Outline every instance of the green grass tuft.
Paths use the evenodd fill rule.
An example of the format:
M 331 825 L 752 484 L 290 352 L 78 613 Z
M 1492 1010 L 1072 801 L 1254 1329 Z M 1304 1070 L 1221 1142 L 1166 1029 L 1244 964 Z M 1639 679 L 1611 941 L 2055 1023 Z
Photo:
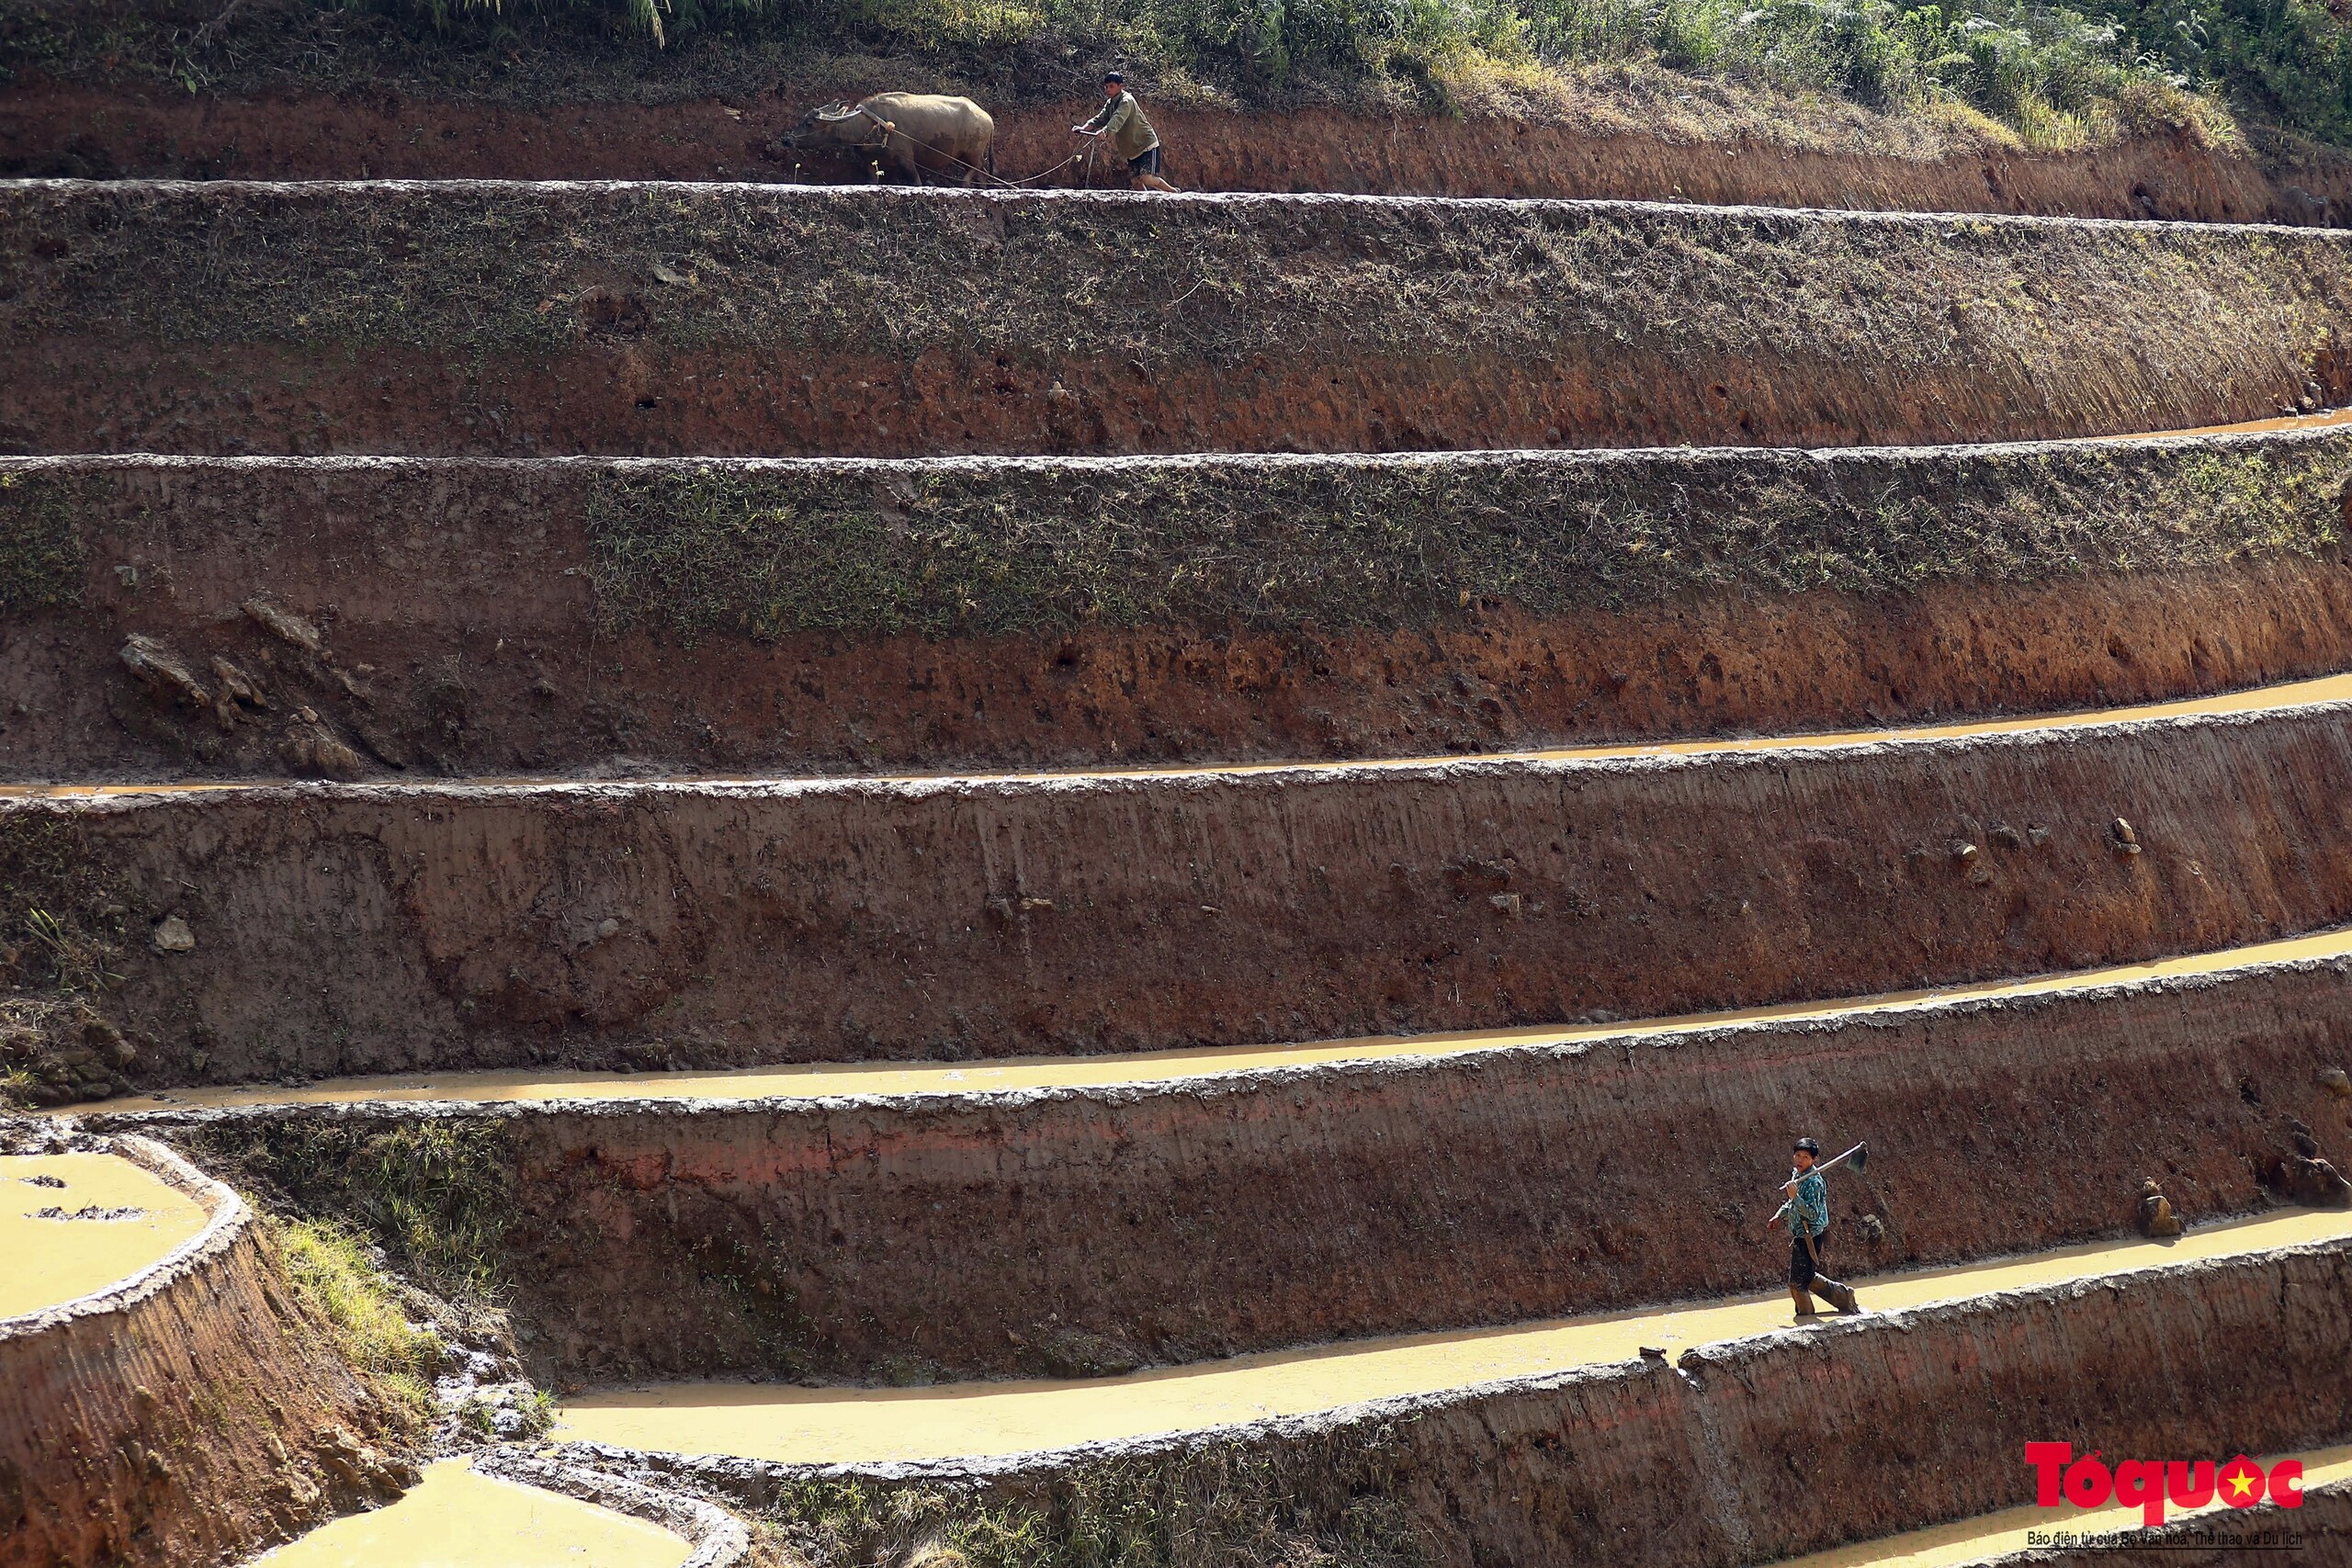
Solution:
M 332 1222 L 293 1220 L 276 1222 L 274 1227 L 289 1281 L 297 1297 L 316 1311 L 332 1328 L 345 1359 L 378 1386 L 413 1423 L 428 1418 L 433 1407 L 432 1381 L 445 1351 L 438 1335 L 409 1323 L 394 1284 L 370 1261 L 364 1245 L 355 1234 Z

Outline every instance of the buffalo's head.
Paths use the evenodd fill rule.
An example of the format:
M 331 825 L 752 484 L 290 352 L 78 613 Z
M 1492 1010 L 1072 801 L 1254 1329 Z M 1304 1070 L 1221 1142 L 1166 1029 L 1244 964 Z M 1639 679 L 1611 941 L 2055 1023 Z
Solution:
M 786 147 L 814 148 L 829 146 L 859 146 L 872 141 L 876 128 L 871 119 L 860 107 L 835 102 L 811 110 L 801 118 L 794 131 L 779 139 Z

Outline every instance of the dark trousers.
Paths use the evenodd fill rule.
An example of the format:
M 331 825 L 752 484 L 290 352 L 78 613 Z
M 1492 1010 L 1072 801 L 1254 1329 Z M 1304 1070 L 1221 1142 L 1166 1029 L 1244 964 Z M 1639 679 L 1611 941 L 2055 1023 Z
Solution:
M 1797 1290 L 1808 1290 L 1826 1265 L 1827 1231 L 1808 1240 L 1803 1230 L 1803 1221 L 1793 1223 L 1789 1283 Z

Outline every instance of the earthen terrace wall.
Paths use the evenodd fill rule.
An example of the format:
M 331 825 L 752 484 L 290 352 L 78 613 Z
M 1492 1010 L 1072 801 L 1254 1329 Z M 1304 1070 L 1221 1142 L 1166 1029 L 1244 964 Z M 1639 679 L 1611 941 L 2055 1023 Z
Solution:
M 1908 1311 L 1687 1352 L 1678 1363 L 1643 1361 L 1348 1408 L 1322 1417 L 1284 1420 L 1005 1461 L 831 1468 L 825 1471 L 734 1460 L 651 1461 L 761 1506 L 813 1482 L 866 1477 L 877 1489 L 971 1487 L 983 1499 L 1038 1505 L 1118 1490 L 1121 1477 L 1148 1477 L 1165 1495 L 1241 1467 L 1273 1470 L 1293 1522 L 1338 1541 L 1369 1522 L 1400 1532 L 1432 1563 L 1611 1560 L 1647 1568 L 1733 1568 L 2031 1502 L 2034 1478 L 2022 1445 L 2050 1439 L 2120 1457 L 2271 1453 L 2319 1447 L 2352 1428 L 2352 1369 L 2339 1350 L 2352 1326 L 2352 1245 L 2331 1243 Z M 605 1450 L 605 1460 L 641 1463 L 649 1457 Z
M 0 1322 L 0 1563 L 9 1568 L 96 1568 L 103 1564 L 173 1565 L 239 1557 L 292 1535 L 339 1509 L 390 1497 L 414 1472 L 363 1445 L 387 1426 L 383 1407 L 321 1339 L 322 1325 L 293 1304 L 243 1201 L 158 1145 L 129 1137 L 112 1148 L 204 1201 L 213 1218 L 200 1235 L 119 1286 L 48 1311 Z
M 465 1065 L 908 1058 L 1238 1043 L 1686 1011 L 2074 967 L 2233 945 L 2352 919 L 2352 720 L 2340 704 L 2249 714 L 1820 750 L 1582 761 L 1515 760 L 1207 773 L 728 784 L 277 787 L 0 801 L 0 866 L 38 906 L 119 939 L 106 1005 L 141 1043 L 141 1081 L 267 1077 Z M 152 925 L 178 915 L 196 949 L 157 952 Z
M 2333 231 L 1657 206 L 1264 196 L 1015 195 L 691 185 L 450 183 L 0 183 L 0 328 L 17 347 L 0 389 L 0 442 L 25 450 L 830 455 L 1913 442 L 2057 436 L 2201 426 L 2338 400 L 2347 385 L 2347 238 Z
M 1935 715 L 2133 703 L 2330 671 L 2352 662 L 2352 581 L 2340 561 L 2352 432 L 2324 429 L 2258 435 L 1967 448 L 901 462 L 94 457 L 0 460 L 0 550 L 17 567 L 0 586 L 0 678 L 26 711 L 0 716 L 0 767 L 12 780 L 263 775 L 309 770 L 289 738 L 325 728 L 356 771 L 507 774 L 594 766 L 616 754 L 691 766 L 818 770 L 1417 753 L 1747 729 L 1786 732 Z M 196 678 L 197 693 L 141 680 L 119 658 L 130 636 L 159 638 Z M 302 619 L 320 646 L 290 642 L 245 608 L 258 599 Z M 213 659 L 229 660 L 248 695 L 228 696 Z
M 1243 112 L 1193 109 L 1157 99 L 1151 107 L 1176 180 L 1189 189 L 1558 198 L 1669 199 L 1723 204 L 2340 225 L 2352 211 L 2352 163 L 2313 148 L 2300 158 L 2203 146 L 2188 136 L 2152 135 L 2086 152 L 2034 153 L 1992 147 L 1919 154 L 1493 118 L 1384 116 L 1323 108 Z M 842 180 L 872 177 L 861 162 L 800 152 L 781 144 L 808 106 L 860 91 L 837 78 L 799 89 L 641 104 L 584 93 L 563 104 L 300 91 L 184 93 L 47 81 L 22 72 L 0 96 L 0 176 L 286 179 L 357 178 Z M 1001 175 L 1024 180 L 1069 157 L 1070 108 L 992 106 Z M 1087 171 L 1069 167 L 1042 183 L 1076 186 Z M 906 87 L 895 75 L 869 87 Z

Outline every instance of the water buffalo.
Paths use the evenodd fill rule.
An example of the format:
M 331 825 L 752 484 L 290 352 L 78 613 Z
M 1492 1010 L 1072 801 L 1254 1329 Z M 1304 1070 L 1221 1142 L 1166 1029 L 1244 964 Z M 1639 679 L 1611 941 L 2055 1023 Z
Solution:
M 993 173 L 993 119 L 978 105 L 965 97 L 892 92 L 870 96 L 853 107 L 835 103 L 809 112 L 788 141 L 791 146 L 812 149 L 834 147 L 885 155 L 899 173 L 920 184 L 929 175 L 969 184 L 977 172 Z

